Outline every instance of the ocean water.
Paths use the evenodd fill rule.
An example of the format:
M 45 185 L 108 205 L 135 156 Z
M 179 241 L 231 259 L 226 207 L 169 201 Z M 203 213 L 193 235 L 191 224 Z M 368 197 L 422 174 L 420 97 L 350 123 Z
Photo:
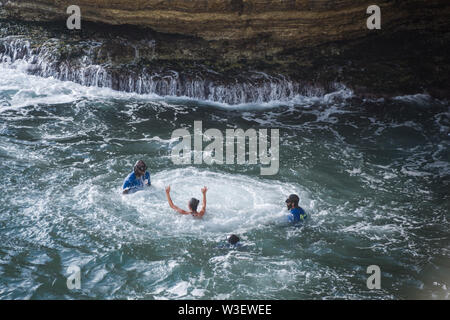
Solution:
M 450 299 L 450 180 L 450 107 L 448 101 L 439 101 L 422 94 L 370 101 L 357 98 L 346 88 L 321 96 L 299 96 L 289 101 L 234 106 L 190 99 L 125 93 L 28 75 L 20 67 L 2 64 L 0 68 L 0 246 L 0 299 Z M 203 120 L 203 128 L 279 129 L 280 135 L 279 173 L 272 176 L 260 176 L 260 165 L 174 165 L 170 156 L 175 141 L 170 137 L 175 129 L 185 128 L 192 132 L 196 120 Z M 137 159 L 145 159 L 151 173 L 153 187 L 126 197 L 120 194 L 121 185 Z M 190 197 L 201 198 L 200 187 L 208 186 L 206 214 L 202 220 L 177 214 L 167 204 L 163 187 L 171 184 L 173 202 L 184 208 Z M 281 223 L 287 212 L 283 202 L 290 193 L 300 194 L 300 204 L 311 217 L 304 225 L 295 227 Z M 373 290 L 367 288 L 367 268 L 375 264 L 381 269 L 381 288 Z M 80 266 L 81 289 L 67 288 L 68 268 L 72 265 Z M 239 234 L 244 245 L 239 250 L 220 247 L 231 233 Z

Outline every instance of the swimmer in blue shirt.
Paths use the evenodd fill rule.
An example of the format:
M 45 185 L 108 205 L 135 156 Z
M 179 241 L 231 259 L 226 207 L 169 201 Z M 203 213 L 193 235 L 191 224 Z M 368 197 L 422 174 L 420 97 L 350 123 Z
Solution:
M 151 186 L 150 173 L 145 170 L 147 170 L 147 166 L 143 160 L 138 160 L 134 166 L 134 170 L 127 177 L 124 181 L 123 186 L 123 194 L 129 194 L 144 189 L 144 186 Z
M 287 205 L 288 210 L 290 210 L 290 216 L 289 214 L 287 218 L 288 218 L 289 222 L 294 223 L 302 222 L 307 219 L 307 215 L 304 210 L 300 207 L 298 205 L 299 201 L 299 197 L 295 194 L 291 194 L 285 201 Z

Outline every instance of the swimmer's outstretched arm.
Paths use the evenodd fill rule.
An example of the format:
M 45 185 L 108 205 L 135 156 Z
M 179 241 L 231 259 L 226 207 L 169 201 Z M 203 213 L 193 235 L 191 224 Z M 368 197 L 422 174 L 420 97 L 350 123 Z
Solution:
M 205 187 L 201 189 L 201 191 L 203 194 L 203 199 L 202 208 L 198 213 L 198 217 L 202 217 L 204 214 L 206 210 L 206 194 L 207 190 L 208 190 L 206 186 Z
M 191 213 L 181 209 L 175 205 L 174 204 L 170 196 L 170 186 L 167 186 L 165 190 L 166 190 L 166 194 L 168 202 L 170 207 L 175 210 L 181 214 L 189 214 Z

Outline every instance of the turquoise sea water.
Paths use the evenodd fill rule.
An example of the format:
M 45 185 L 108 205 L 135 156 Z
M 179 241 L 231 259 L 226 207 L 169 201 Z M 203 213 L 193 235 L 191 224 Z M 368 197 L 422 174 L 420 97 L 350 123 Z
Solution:
M 290 102 L 232 106 L 185 99 L 134 95 L 26 75 L 18 69 L 0 66 L 0 235 L 0 299 L 375 299 L 448 299 L 450 282 L 449 145 L 450 110 L 448 102 L 438 101 L 425 95 L 407 96 L 387 100 L 367 101 L 355 98 L 347 88 L 322 97 L 298 97 Z M 169 155 L 175 143 L 170 136 L 175 129 L 185 128 L 192 132 L 195 120 L 203 120 L 203 129 L 216 128 L 223 132 L 228 128 L 280 129 L 280 170 L 276 176 L 260 176 L 260 165 L 174 165 Z M 190 197 L 201 197 L 200 188 L 205 185 L 209 187 L 207 212 L 201 221 L 177 214 L 167 206 L 163 187 L 172 185 L 172 198 L 177 205 L 184 207 Z M 127 197 L 120 194 L 121 184 L 137 159 L 145 159 L 151 172 L 153 187 Z M 280 222 L 286 214 L 284 200 L 291 193 L 300 194 L 300 204 L 311 216 L 303 227 L 286 226 Z M 381 270 L 381 290 L 369 290 L 366 285 L 369 265 L 378 265 Z M 66 284 L 70 264 L 81 268 L 81 290 L 69 290 Z M 238 234 L 245 246 L 237 251 L 219 247 L 230 233 Z

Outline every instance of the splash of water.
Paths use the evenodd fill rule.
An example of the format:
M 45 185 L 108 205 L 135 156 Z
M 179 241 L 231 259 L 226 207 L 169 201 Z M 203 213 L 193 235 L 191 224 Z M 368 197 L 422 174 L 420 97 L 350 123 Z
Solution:
M 95 42 L 83 45 L 82 54 L 78 57 L 67 57 L 62 43 L 56 39 L 50 39 L 39 45 L 34 45 L 31 40 L 16 36 L 8 36 L 0 40 L 0 60 L 3 64 L 12 68 L 19 69 L 26 73 L 43 77 L 51 77 L 64 81 L 71 81 L 88 87 L 111 88 L 118 91 L 142 94 L 155 94 L 161 96 L 184 97 L 233 105 L 253 103 L 257 104 L 273 102 L 288 102 L 297 100 L 301 97 L 324 97 L 328 92 L 322 87 L 294 81 L 282 75 L 271 75 L 261 72 L 245 72 L 235 78 L 230 79 L 211 70 L 203 68 L 195 74 L 170 70 L 150 70 L 146 67 L 137 72 L 126 69 L 118 72 L 108 63 L 96 64 L 94 58 L 100 49 L 100 44 Z M 344 85 L 337 83 L 330 83 L 330 89 L 338 91 L 345 89 Z

